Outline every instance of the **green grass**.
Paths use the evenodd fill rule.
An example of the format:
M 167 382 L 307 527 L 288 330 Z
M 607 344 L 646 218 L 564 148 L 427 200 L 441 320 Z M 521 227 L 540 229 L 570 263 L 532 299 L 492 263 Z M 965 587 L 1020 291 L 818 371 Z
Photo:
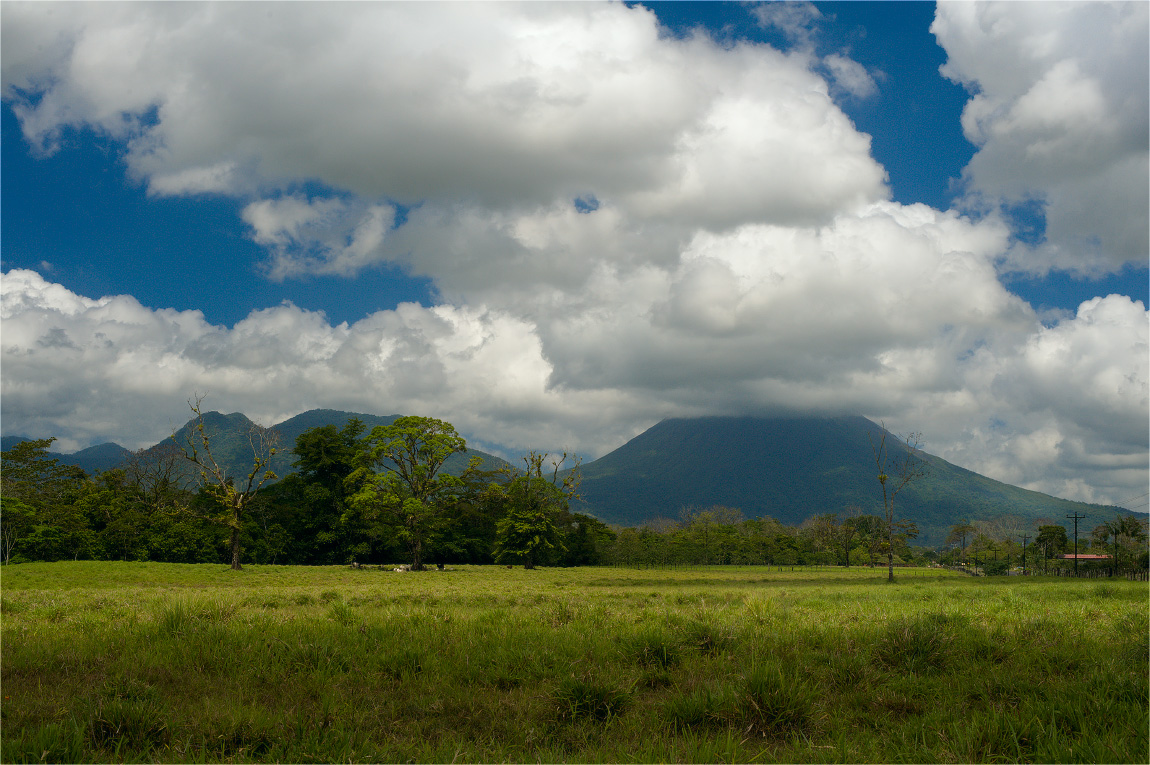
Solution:
M 964 577 L 936 571 L 906 572 L 894 586 L 884 582 L 885 570 L 783 572 L 747 567 L 658 572 L 603 568 L 529 571 L 473 566 L 419 574 L 327 568 L 255 567 L 232 573 L 225 566 L 81 562 L 8 566 L 0 570 L 1 760 L 6 761 L 420 761 L 1147 762 L 1150 758 L 1148 731 L 1150 620 L 1145 582 Z

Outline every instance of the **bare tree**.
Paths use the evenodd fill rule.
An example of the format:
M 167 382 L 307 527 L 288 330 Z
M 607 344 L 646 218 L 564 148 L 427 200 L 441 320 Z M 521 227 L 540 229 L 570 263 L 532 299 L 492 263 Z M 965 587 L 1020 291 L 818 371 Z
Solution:
M 927 465 L 919 455 L 920 451 L 921 433 L 910 433 L 898 446 L 892 447 L 888 445 L 887 438 L 889 434 L 884 423 L 880 421 L 881 435 L 876 443 L 872 434 L 871 443 L 883 496 L 886 524 L 888 551 L 888 581 L 894 582 L 893 566 L 895 527 L 895 502 L 897 495 L 911 483 L 927 475 Z
M 211 451 L 211 438 L 207 432 L 201 406 L 204 396 L 197 395 L 188 404 L 195 416 L 195 425 L 183 444 L 179 442 L 174 432 L 172 438 L 182 450 L 184 458 L 198 468 L 200 481 L 216 502 L 218 512 L 209 516 L 209 520 L 230 529 L 231 569 L 241 571 L 239 538 L 243 527 L 245 511 L 262 485 L 269 480 L 275 480 L 276 476 L 268 467 L 277 450 L 278 432 L 255 424 L 246 433 L 252 451 L 253 459 L 252 468 L 237 486 L 235 481 L 217 461 Z
M 195 470 L 189 468 L 183 450 L 175 442 L 164 442 L 147 449 L 140 449 L 132 453 L 124 465 L 125 476 L 128 482 L 135 490 L 141 502 L 150 513 L 163 512 L 179 512 L 187 509 L 187 498 L 196 481 Z

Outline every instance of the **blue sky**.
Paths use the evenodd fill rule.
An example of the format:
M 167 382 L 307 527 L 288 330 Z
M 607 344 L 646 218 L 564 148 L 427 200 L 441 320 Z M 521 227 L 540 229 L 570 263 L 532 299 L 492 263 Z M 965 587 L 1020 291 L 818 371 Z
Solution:
M 1116 501 L 1145 488 L 1147 473 L 1146 4 L 843 3 L 530 5 L 278 4 L 94 4 L 69 15 L 23 3 L 4 3 L 0 204 L 4 281 L 3 432 L 58 436 L 66 448 L 112 439 L 133 447 L 160 439 L 194 391 L 209 391 L 209 406 L 274 421 L 313 407 L 441 415 L 496 450 L 574 448 L 594 458 L 666 416 L 755 412 L 860 413 L 926 435 L 927 449 L 996 478 L 1081 500 Z

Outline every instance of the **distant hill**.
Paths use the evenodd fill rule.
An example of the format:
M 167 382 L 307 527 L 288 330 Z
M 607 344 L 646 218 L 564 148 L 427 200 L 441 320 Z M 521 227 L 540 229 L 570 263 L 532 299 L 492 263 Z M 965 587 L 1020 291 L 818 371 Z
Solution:
M 272 460 L 271 469 L 281 478 L 295 471 L 291 464 L 295 459 L 291 451 L 298 436 L 309 429 L 331 425 L 341 429 L 353 418 L 358 418 L 366 424 L 365 435 L 375 427 L 389 425 L 404 415 L 383 416 L 324 409 L 317 409 L 302 413 L 269 428 L 279 433 L 279 452 Z M 236 476 L 245 475 L 251 469 L 252 453 L 247 434 L 254 425 L 245 415 L 238 413 L 224 415 L 217 412 L 204 413 L 205 429 L 211 440 L 213 455 L 226 466 L 229 474 Z M 477 450 L 469 449 L 465 454 L 453 454 L 445 463 L 444 470 L 450 475 L 459 475 L 466 469 L 472 456 L 482 457 L 484 469 L 497 469 L 509 465 L 499 457 Z M 177 440 L 182 444 L 195 426 L 194 418 L 184 425 L 176 434 Z
M 867 513 L 882 514 L 882 502 L 870 440 L 882 436 L 883 429 L 863 417 L 805 418 L 706 417 L 664 420 L 616 450 L 582 467 L 582 509 L 611 524 L 638 525 L 661 517 L 675 519 L 684 507 L 722 505 L 740 509 L 747 517 L 770 516 L 786 524 L 797 524 L 818 513 L 842 512 L 847 505 L 857 505 Z M 1061 525 L 1069 512 L 1088 515 L 1087 527 L 1113 517 L 1118 508 L 1072 502 L 1001 483 L 959 467 L 933 455 L 923 454 L 930 473 L 898 495 L 895 516 L 913 519 L 920 528 L 919 544 L 941 544 L 949 527 L 964 517 L 972 520 L 1014 515 L 1027 519 L 1048 518 Z M 905 451 L 905 445 L 894 439 L 895 446 Z
M 876 481 L 871 441 L 882 436 L 882 428 L 861 417 L 812 418 L 705 417 L 662 421 L 616 450 L 582 467 L 580 510 L 611 524 L 638 525 L 660 518 L 676 519 L 683 508 L 723 505 L 740 509 L 747 517 L 770 516 L 788 525 L 798 524 L 815 514 L 841 511 L 854 504 L 867 513 L 882 514 L 880 487 Z M 919 544 L 935 545 L 943 542 L 949 527 L 961 519 L 978 520 L 1010 515 L 1026 519 L 1025 529 L 1032 532 L 1034 519 L 1043 518 L 1065 526 L 1068 513 L 1088 516 L 1080 531 L 1112 518 L 1119 508 L 1074 502 L 1004 484 L 959 467 L 933 455 L 923 454 L 930 473 L 897 496 L 896 516 L 916 521 L 920 529 Z M 291 449 L 297 437 L 309 428 L 331 425 L 341 428 L 354 416 L 362 420 L 368 428 L 393 423 L 400 415 L 383 416 L 321 409 L 307 411 L 272 427 L 280 433 L 280 450 L 271 467 L 281 477 L 293 472 Z M 244 414 L 208 412 L 204 415 L 214 454 L 234 476 L 244 475 L 251 467 L 251 451 L 246 434 L 252 423 Z M 76 464 L 90 473 L 115 467 L 129 452 L 114 444 L 103 444 L 68 455 L 54 454 L 65 464 Z M 481 456 L 488 470 L 508 466 L 504 460 L 476 449 L 449 459 L 446 470 L 460 475 L 471 456 Z M 4 451 L 25 438 L 3 437 Z M 176 436 L 183 439 L 195 423 L 190 420 Z
M 279 433 L 279 452 L 273 459 L 271 468 L 280 478 L 295 471 L 291 466 L 295 456 L 290 451 L 299 435 L 312 428 L 333 425 L 342 429 L 353 416 L 366 424 L 365 434 L 377 426 L 389 425 L 403 415 L 382 416 L 325 409 L 317 409 L 302 413 L 270 428 Z M 246 435 L 254 423 L 242 413 L 223 414 L 213 411 L 204 413 L 205 429 L 211 440 L 212 452 L 231 476 L 246 475 L 252 464 L 252 451 Z M 91 475 L 121 466 L 132 452 L 116 444 L 106 443 L 68 454 L 48 452 L 63 464 L 77 465 Z M 502 458 L 471 448 L 466 454 L 457 454 L 448 459 L 444 468 L 449 474 L 458 475 L 465 470 L 472 456 L 483 457 L 485 469 L 498 469 L 509 465 Z M 3 436 L 0 450 L 7 451 L 21 441 L 32 440 L 21 436 Z M 196 425 L 193 418 L 177 431 L 176 437 L 183 444 Z M 154 449 L 172 440 L 165 439 L 149 448 Z
M 109 470 L 119 466 L 130 456 L 131 452 L 115 443 L 104 443 L 71 453 L 65 454 L 51 451 L 48 453 L 62 464 L 79 466 L 89 474 Z M 7 451 L 21 442 L 35 440 L 24 436 L 3 436 L 0 440 L 0 451 Z

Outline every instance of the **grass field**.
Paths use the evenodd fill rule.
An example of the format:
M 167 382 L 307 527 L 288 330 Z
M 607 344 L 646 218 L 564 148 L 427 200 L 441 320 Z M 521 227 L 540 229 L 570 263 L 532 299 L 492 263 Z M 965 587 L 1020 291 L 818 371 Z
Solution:
M 1141 582 L 1030 578 L 975 579 L 937 570 L 904 571 L 896 584 L 885 583 L 885 570 L 782 571 L 750 568 L 649 571 L 603 568 L 535 570 L 467 566 L 417 574 L 325 568 L 251 566 L 239 573 L 217 565 L 80 562 L 6 566 L 0 572 L 3 761 L 290 761 L 476 762 L 481 761 L 1148 762 L 1149 589 Z

